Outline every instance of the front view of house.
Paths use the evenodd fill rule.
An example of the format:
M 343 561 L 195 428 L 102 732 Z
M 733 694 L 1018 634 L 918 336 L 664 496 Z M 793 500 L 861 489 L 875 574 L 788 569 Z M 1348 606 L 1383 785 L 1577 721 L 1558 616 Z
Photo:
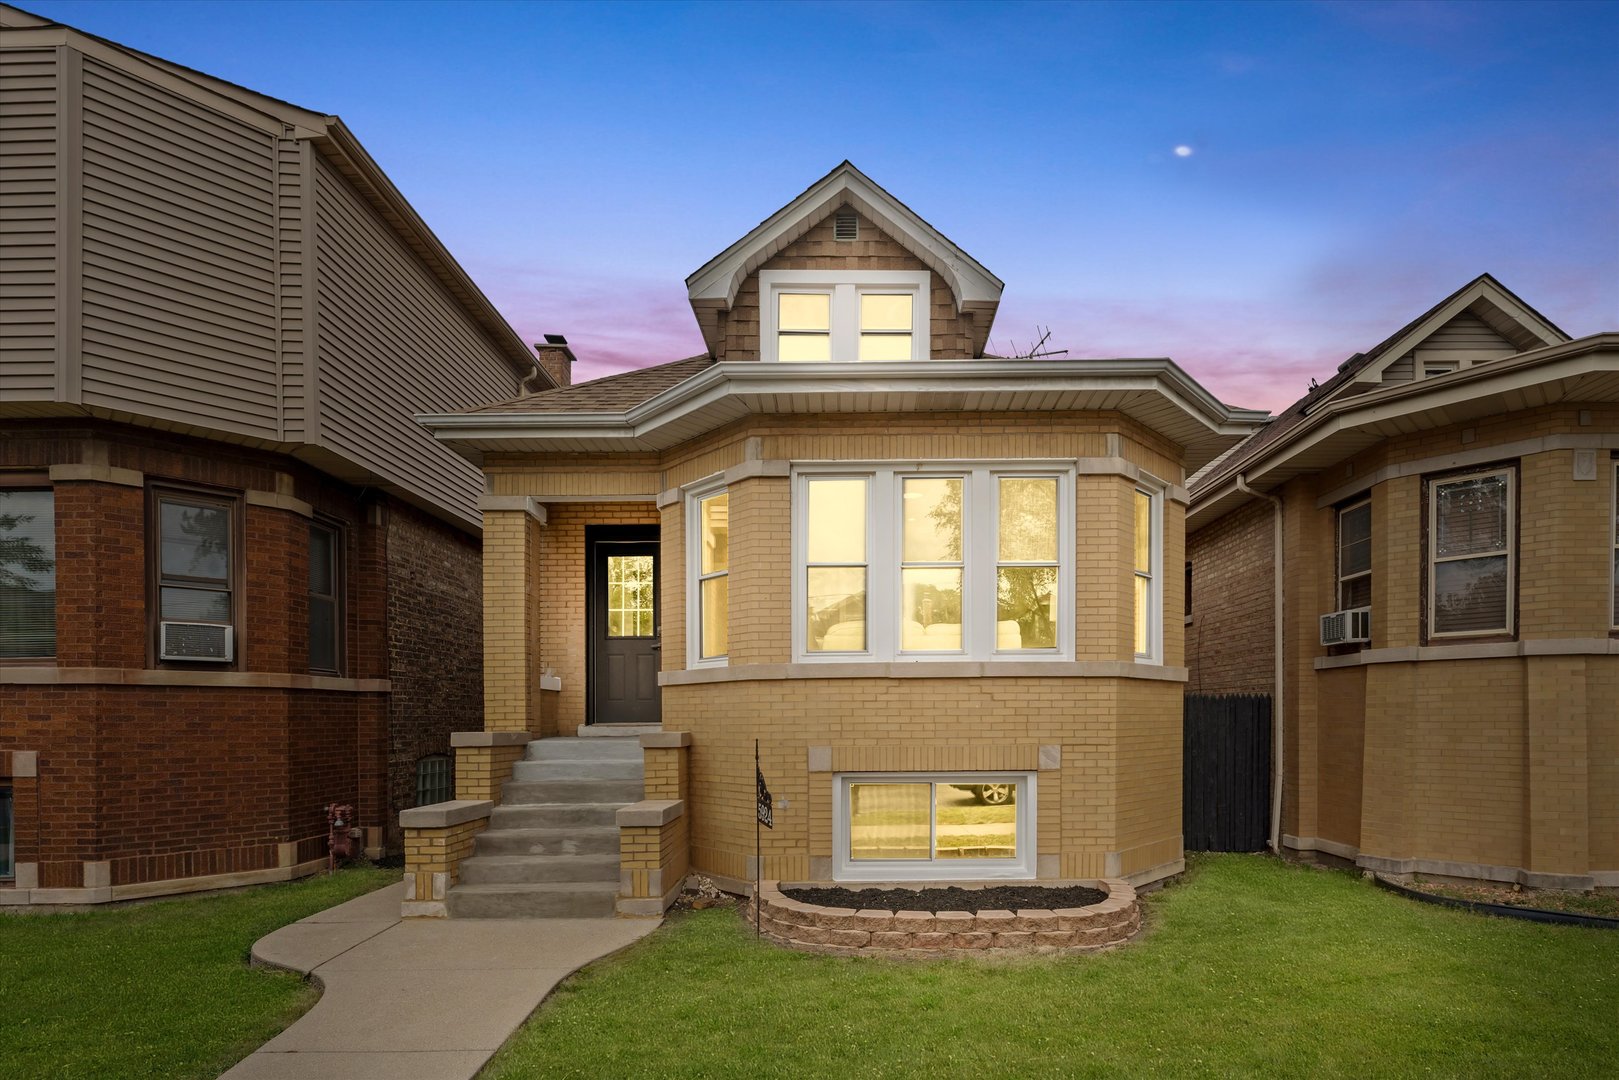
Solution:
M 776 805 L 763 845 L 763 876 L 797 881 L 1126 877 L 1144 883 L 1180 870 L 1184 477 L 1258 426 L 1265 414 L 1225 407 L 1167 360 L 1008 359 L 983 354 L 1003 283 L 847 162 L 699 269 L 686 284 L 709 354 L 422 421 L 485 470 L 486 732 L 460 739 L 458 795 L 493 800 L 527 740 L 633 724 L 650 732 L 646 794 L 682 804 L 646 819 L 666 845 L 687 845 L 690 869 L 733 883 L 755 876 L 755 740 Z M 666 900 L 681 884 L 666 858 L 645 894 Z M 652 752 L 666 746 L 675 777 L 660 781 Z

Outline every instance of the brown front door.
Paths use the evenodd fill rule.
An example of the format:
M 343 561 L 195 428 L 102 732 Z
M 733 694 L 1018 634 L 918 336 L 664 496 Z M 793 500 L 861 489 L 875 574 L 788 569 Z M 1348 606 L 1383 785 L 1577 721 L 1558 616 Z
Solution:
M 589 707 L 591 723 L 659 724 L 661 715 L 657 678 L 660 665 L 660 630 L 657 597 L 658 552 L 657 527 L 592 528 L 587 534 L 589 637 Z

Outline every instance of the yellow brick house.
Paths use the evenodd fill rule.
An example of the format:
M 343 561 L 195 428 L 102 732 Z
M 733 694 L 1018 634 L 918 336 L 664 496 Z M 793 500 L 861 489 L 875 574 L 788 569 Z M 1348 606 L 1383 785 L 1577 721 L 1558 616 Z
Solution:
M 1277 848 L 1397 875 L 1423 874 L 1569 888 L 1619 887 L 1619 352 L 1619 333 L 1600 333 L 1573 340 L 1487 273 L 1468 283 L 1367 352 L 1357 354 L 1260 432 L 1192 479 L 1187 531 L 1192 600 L 1186 622 L 1191 691 L 1273 693 L 1279 709 L 1281 788 L 1273 830 Z
M 438 913 L 457 860 L 434 854 L 519 820 L 510 804 L 541 749 L 621 731 L 641 734 L 646 757 L 641 799 L 620 813 L 619 911 L 662 911 L 689 868 L 740 889 L 755 876 L 791 880 L 1158 879 L 1181 870 L 1182 573 L 1186 477 L 1260 426 L 1266 414 L 1223 405 L 1167 359 L 995 358 L 984 353 L 1003 283 L 892 195 L 845 162 L 690 275 L 686 286 L 707 354 L 422 421 L 484 470 L 486 728 L 458 746 L 458 807 L 419 821 L 418 913 Z M 776 801 L 760 867 L 755 865 L 755 740 Z M 550 835 L 531 817 L 532 852 Z M 557 756 L 548 784 L 572 776 Z

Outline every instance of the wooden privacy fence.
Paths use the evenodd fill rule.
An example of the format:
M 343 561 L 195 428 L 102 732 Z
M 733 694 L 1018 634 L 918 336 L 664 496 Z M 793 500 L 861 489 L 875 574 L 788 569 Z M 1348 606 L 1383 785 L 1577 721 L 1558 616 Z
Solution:
M 1186 695 L 1184 705 L 1183 776 L 1183 831 L 1186 851 L 1257 851 L 1266 848 L 1269 828 L 1271 752 L 1271 698 L 1267 695 Z

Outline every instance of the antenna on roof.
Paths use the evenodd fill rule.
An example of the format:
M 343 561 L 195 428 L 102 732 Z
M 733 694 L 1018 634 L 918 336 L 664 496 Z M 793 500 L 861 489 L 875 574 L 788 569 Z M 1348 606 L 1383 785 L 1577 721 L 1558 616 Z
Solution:
M 1017 352 L 1015 344 L 1013 344 L 1014 353 L 1011 358 L 1016 359 L 1029 359 L 1050 357 L 1068 354 L 1068 349 L 1049 350 L 1044 348 L 1051 336 L 1051 331 L 1049 327 L 1041 327 L 1037 324 L 1036 329 L 1040 334 L 1039 339 L 1025 352 Z

